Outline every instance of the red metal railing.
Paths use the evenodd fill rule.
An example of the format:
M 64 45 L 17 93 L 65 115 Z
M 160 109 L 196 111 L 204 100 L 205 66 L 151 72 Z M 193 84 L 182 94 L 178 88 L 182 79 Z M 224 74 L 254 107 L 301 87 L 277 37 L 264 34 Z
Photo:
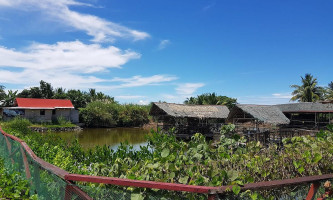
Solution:
M 11 147 L 8 138 L 10 138 L 20 143 L 25 171 L 27 177 L 31 177 L 25 152 L 27 152 L 31 158 L 43 168 L 53 173 L 67 182 L 65 200 L 71 199 L 71 194 L 76 194 L 85 199 L 92 199 L 78 187 L 73 185 L 73 181 L 95 183 L 100 183 L 119 186 L 136 187 L 143 188 L 158 189 L 172 191 L 179 191 L 193 193 L 201 193 L 208 194 L 208 199 L 211 200 L 215 199 L 216 194 L 221 194 L 231 190 L 232 186 L 222 186 L 218 187 L 200 186 L 188 185 L 172 183 L 168 183 L 151 181 L 144 181 L 107 177 L 72 174 L 37 157 L 27 144 L 22 140 L 3 131 L 0 126 L 0 131 L 5 137 L 7 144 L 8 151 L 11 152 Z M 320 185 L 319 182 L 324 180 L 333 179 L 333 174 L 327 174 L 325 175 L 311 176 L 289 179 L 269 181 L 245 184 L 245 185 L 241 187 L 241 191 L 252 190 L 254 191 L 272 189 L 295 185 L 312 183 L 307 195 L 306 200 L 312 200 L 314 197 Z M 328 194 L 332 195 L 332 192 Z M 318 198 L 319 200 L 324 198 Z

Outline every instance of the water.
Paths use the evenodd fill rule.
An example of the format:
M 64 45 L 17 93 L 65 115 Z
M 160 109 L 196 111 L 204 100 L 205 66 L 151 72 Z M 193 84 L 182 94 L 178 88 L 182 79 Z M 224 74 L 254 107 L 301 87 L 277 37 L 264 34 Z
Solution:
M 55 133 L 64 139 L 68 141 L 72 140 L 77 138 L 79 143 L 81 144 L 84 149 L 88 149 L 92 148 L 96 146 L 101 146 L 105 145 L 109 146 L 113 149 L 117 149 L 118 146 L 126 141 L 130 144 L 133 145 L 134 149 L 138 149 L 142 146 L 146 146 L 147 142 L 145 138 L 145 135 L 150 132 L 149 130 L 140 128 L 86 128 L 79 132 L 63 132 Z

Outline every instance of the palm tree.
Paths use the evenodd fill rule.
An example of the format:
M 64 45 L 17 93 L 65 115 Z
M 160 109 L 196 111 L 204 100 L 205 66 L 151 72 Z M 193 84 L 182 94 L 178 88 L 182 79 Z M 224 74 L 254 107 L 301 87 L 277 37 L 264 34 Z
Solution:
M 333 100 L 333 81 L 331 81 L 328 85 L 328 87 L 326 87 L 325 94 L 325 100 Z
M 15 90 L 17 91 L 8 90 L 8 92 L 3 100 L 3 106 L 7 107 L 8 106 L 13 106 L 16 98 L 17 96 L 17 92 L 19 91 Z
M 311 74 L 307 73 L 304 78 L 302 77 L 301 76 L 302 81 L 302 85 L 293 85 L 289 86 L 296 89 L 292 92 L 293 97 L 290 99 L 291 101 L 308 102 L 315 102 L 321 99 L 322 99 L 323 95 L 322 90 L 323 92 L 323 88 L 316 85 L 318 84 L 317 79 L 318 78 L 313 78 L 313 76 Z
M 0 105 L 1 107 L 2 103 L 4 100 L 6 96 L 5 87 L 1 85 L 0 86 Z

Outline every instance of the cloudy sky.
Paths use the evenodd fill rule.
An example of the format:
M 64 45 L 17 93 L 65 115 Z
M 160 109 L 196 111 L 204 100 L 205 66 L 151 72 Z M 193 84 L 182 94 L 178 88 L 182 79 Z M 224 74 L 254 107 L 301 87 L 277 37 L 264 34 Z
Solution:
M 8 89 L 21 89 L 39 85 L 40 79 L 50 83 L 55 87 L 86 90 L 93 88 L 115 97 L 117 101 L 124 103 L 148 103 L 152 101 L 163 101 L 181 103 L 188 97 L 210 92 L 237 98 L 239 103 L 272 104 L 289 102 L 291 90 L 290 84 L 300 84 L 300 77 L 309 72 L 317 77 L 320 85 L 325 87 L 333 78 L 333 1 L 329 0 L 312 1 L 284 0 L 269 1 L 261 0 L 181 0 L 158 1 L 154 0 L 39 0 L 0 0 L 0 85 L 4 85 Z

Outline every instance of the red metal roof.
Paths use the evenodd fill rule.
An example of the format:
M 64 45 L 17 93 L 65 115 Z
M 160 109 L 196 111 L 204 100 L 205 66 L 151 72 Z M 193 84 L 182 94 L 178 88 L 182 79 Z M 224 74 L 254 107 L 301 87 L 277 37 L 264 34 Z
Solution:
M 27 108 L 74 108 L 74 107 L 70 100 L 62 99 L 44 99 L 26 98 L 16 98 L 16 104 L 18 107 Z

